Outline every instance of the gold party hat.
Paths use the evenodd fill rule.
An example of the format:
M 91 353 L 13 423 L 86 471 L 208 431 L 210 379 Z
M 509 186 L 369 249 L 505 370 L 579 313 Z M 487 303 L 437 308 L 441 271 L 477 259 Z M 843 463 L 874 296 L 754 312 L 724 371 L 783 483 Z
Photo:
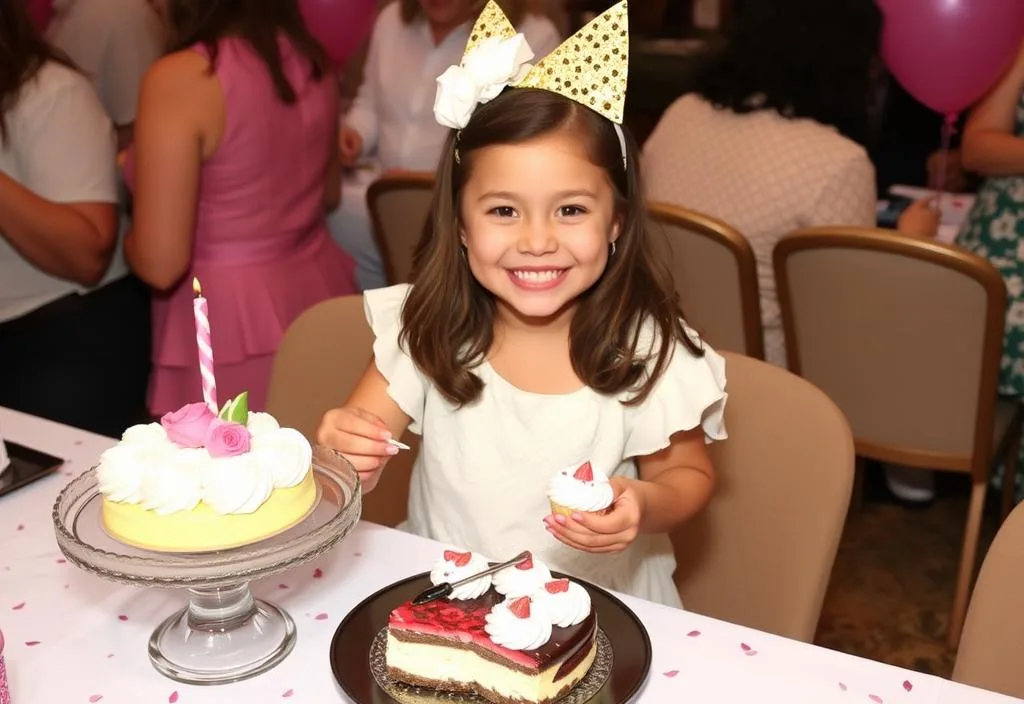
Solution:
M 591 21 L 533 67 L 515 87 L 537 88 L 556 93 L 590 108 L 616 124 L 622 124 L 627 82 L 629 49 L 627 0 L 622 0 Z
M 464 57 L 479 45 L 482 41 L 494 37 L 505 39 L 515 37 L 517 31 L 495 0 L 489 0 L 474 24 L 468 41 L 464 51 Z

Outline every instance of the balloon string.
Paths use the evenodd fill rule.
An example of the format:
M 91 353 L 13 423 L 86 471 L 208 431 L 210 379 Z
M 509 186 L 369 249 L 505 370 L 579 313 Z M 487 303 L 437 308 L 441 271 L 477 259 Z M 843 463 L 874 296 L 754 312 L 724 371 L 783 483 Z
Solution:
M 941 202 L 946 182 L 950 146 L 952 136 L 956 130 L 957 113 L 948 113 L 945 118 L 941 131 L 940 162 L 938 172 L 933 183 L 934 197 L 933 208 L 941 213 Z

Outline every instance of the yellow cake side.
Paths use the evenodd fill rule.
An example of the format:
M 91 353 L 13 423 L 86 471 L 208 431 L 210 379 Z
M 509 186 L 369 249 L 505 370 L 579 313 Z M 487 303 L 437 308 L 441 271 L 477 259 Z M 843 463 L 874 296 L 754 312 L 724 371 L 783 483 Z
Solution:
M 314 507 L 318 497 L 318 490 L 314 474 L 311 470 L 302 482 L 294 487 L 274 490 L 268 499 L 256 511 L 246 514 L 219 514 L 202 501 L 192 510 L 163 515 L 144 509 L 141 505 L 112 502 L 104 498 L 102 504 L 102 520 L 104 528 L 113 538 L 127 544 L 146 549 L 167 552 L 199 552 L 233 548 L 259 541 L 278 533 L 296 524 L 306 517 Z

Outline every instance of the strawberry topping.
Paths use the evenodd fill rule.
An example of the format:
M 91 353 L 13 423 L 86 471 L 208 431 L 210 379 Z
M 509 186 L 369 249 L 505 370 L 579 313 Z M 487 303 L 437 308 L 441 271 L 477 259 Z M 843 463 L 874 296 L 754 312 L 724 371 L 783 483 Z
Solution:
M 453 562 L 458 567 L 463 567 L 469 564 L 472 556 L 472 552 L 466 552 L 462 553 L 449 550 L 445 550 L 443 556 L 446 561 Z
M 518 618 L 522 619 L 526 619 L 530 617 L 530 605 L 531 601 L 530 597 L 525 596 L 514 600 L 510 603 L 508 608 L 509 612 Z
M 586 462 L 578 468 L 574 474 L 574 478 L 580 481 L 593 481 L 594 478 L 592 468 L 590 462 Z
M 544 587 L 548 593 L 553 594 L 567 592 L 569 588 L 569 579 L 559 579 L 557 580 L 547 582 Z
M 528 556 L 521 562 L 516 565 L 516 568 L 520 570 L 531 570 L 534 566 L 532 557 L 532 553 L 528 553 Z

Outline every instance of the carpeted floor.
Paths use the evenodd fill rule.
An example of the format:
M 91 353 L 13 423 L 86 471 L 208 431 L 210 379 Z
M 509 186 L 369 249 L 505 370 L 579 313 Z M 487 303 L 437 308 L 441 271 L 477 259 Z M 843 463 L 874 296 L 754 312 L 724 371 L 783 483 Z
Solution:
M 941 476 L 937 500 L 927 508 L 907 508 L 891 502 L 876 472 L 872 473 L 861 509 L 851 513 L 837 557 L 816 640 L 822 646 L 947 678 L 953 669 L 954 653 L 945 647 L 945 633 L 962 543 L 967 504 L 968 479 L 961 476 Z M 982 534 L 982 548 L 986 548 L 995 532 L 996 522 L 995 503 L 990 501 Z

